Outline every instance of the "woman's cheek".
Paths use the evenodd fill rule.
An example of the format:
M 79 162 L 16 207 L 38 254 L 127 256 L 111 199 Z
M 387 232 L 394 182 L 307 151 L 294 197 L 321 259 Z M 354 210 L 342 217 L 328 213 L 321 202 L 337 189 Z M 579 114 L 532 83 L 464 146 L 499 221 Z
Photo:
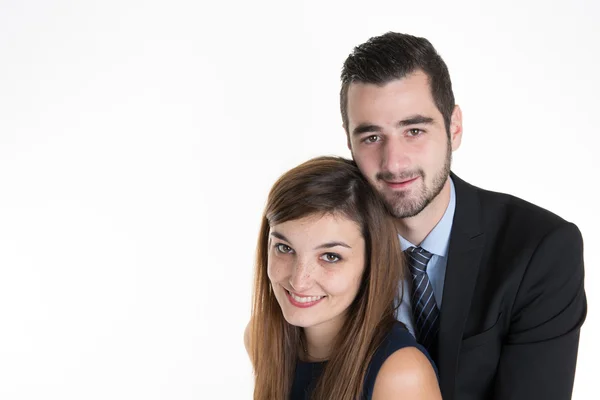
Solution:
M 277 260 L 272 260 L 270 259 L 268 263 L 267 269 L 267 273 L 269 278 L 272 282 L 278 282 L 282 280 L 285 276 L 286 272 L 286 267 L 285 263 L 280 262 Z

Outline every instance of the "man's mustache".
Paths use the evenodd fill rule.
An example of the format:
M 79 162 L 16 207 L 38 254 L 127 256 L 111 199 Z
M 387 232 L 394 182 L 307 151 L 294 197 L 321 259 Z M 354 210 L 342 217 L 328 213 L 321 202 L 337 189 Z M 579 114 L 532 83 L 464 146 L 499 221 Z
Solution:
M 389 171 L 383 171 L 376 174 L 376 180 L 382 180 L 394 182 L 399 182 L 408 180 L 413 179 L 419 177 L 424 177 L 424 171 L 420 169 L 416 170 L 410 171 L 404 171 L 398 174 L 395 174 Z

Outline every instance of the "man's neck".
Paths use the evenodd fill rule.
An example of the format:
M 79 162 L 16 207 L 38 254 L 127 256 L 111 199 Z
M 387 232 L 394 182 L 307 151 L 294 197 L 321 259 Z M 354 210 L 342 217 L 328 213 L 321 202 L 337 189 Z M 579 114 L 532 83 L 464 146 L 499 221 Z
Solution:
M 434 228 L 442 218 L 449 204 L 451 192 L 451 187 L 450 178 L 448 178 L 441 191 L 420 213 L 413 217 L 397 219 L 396 224 L 399 234 L 404 238 L 415 245 L 420 245 L 427 236 Z

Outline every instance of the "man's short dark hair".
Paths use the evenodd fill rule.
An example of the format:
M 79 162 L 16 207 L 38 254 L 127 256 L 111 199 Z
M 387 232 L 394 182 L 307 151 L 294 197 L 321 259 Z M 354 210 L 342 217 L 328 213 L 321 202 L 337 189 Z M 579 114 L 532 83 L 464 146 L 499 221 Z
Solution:
M 419 70 L 423 71 L 428 77 L 432 96 L 436 106 L 443 116 L 446 130 L 449 134 L 451 116 L 455 105 L 451 82 L 447 66 L 433 46 L 427 39 L 400 33 L 390 32 L 383 35 L 371 38 L 366 42 L 356 47 L 344 63 L 341 76 L 342 85 L 340 95 L 340 105 L 344 128 L 348 132 L 349 126 L 347 109 L 349 85 L 353 82 L 357 82 L 383 85 L 393 80 L 400 79 Z

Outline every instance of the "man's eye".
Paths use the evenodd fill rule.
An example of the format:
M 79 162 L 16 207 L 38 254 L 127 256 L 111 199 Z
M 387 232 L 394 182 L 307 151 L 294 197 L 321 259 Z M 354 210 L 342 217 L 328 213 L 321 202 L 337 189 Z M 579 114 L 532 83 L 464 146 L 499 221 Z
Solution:
M 293 250 L 288 246 L 284 244 L 280 243 L 275 245 L 276 250 L 280 253 L 285 253 L 283 254 L 291 253 Z
M 417 136 L 424 132 L 422 130 L 417 128 L 412 128 L 414 129 L 410 129 L 408 132 L 410 136 Z
M 377 135 L 370 135 L 364 139 L 364 142 L 369 143 L 374 143 L 378 141 L 379 140 L 379 136 Z
M 325 253 L 322 257 L 321 255 L 321 259 L 329 263 L 333 263 L 337 262 L 341 260 L 341 257 L 338 255 L 334 253 Z

